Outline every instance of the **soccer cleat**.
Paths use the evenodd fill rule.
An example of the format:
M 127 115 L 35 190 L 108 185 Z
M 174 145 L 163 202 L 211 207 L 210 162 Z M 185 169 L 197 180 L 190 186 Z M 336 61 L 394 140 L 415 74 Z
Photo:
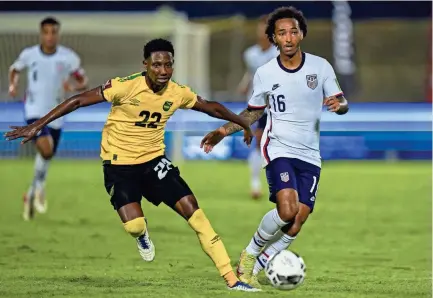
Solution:
M 240 281 L 249 284 L 253 274 L 253 271 L 256 260 L 255 256 L 250 254 L 245 250 L 243 250 L 241 254 L 237 269 L 237 275 Z
M 147 227 L 145 233 L 137 238 L 136 239 L 139 252 L 142 259 L 148 262 L 150 262 L 154 260 L 155 256 L 155 247 L 153 243 L 150 239 L 148 230 Z M 145 219 L 146 223 L 147 226 L 147 219 Z
M 229 290 L 239 291 L 250 292 L 258 292 L 262 290 L 257 288 L 256 288 L 246 283 L 239 281 L 237 281 L 236 284 L 231 287 L 228 287 Z
M 35 190 L 34 195 L 34 208 L 35 208 L 37 212 L 42 213 L 40 214 L 46 213 L 47 209 L 47 202 L 45 198 L 45 193 L 43 188 L 41 189 L 39 189 Z
M 261 285 L 259 281 L 258 280 L 258 275 L 256 275 L 252 274 L 251 278 L 248 284 L 253 287 L 259 289 L 261 288 Z
M 23 219 L 26 221 L 33 219 L 34 215 L 34 206 L 33 208 L 34 202 L 34 197 L 33 195 L 29 196 L 26 192 L 23 197 Z

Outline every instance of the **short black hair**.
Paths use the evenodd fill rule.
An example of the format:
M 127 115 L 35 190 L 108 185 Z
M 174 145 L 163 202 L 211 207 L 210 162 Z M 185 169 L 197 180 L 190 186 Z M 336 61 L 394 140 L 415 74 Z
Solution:
M 60 23 L 56 18 L 52 17 L 47 17 L 45 18 L 40 22 L 40 26 L 41 28 L 46 25 L 55 25 L 60 26 Z
M 145 44 L 143 51 L 144 59 L 146 59 L 150 57 L 151 53 L 156 52 L 164 51 L 165 52 L 170 52 L 173 56 L 174 58 L 174 48 L 171 42 L 167 40 L 159 38 L 160 39 L 154 39 Z
M 275 33 L 275 25 L 278 20 L 288 18 L 293 18 L 297 20 L 299 24 L 300 29 L 302 32 L 305 38 L 307 34 L 307 25 L 306 20 L 301 10 L 297 10 L 295 7 L 291 6 L 289 7 L 281 7 L 273 11 L 269 16 L 267 24 L 266 33 L 270 42 L 274 44 L 273 36 Z

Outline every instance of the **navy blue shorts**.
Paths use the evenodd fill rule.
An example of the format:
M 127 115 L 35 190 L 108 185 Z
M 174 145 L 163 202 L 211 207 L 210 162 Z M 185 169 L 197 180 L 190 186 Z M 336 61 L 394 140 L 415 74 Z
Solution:
M 269 200 L 272 202 L 276 203 L 276 195 L 280 190 L 290 188 L 295 189 L 298 193 L 300 203 L 304 204 L 310 207 L 312 213 L 316 199 L 317 192 L 321 169 L 316 166 L 298 159 L 292 158 L 278 158 L 271 161 L 266 167 L 266 174 L 268 182 L 270 195 Z
M 52 137 L 53 141 L 53 152 L 56 153 L 59 142 L 61 135 L 61 129 L 56 129 L 45 126 L 38 134 L 38 135 L 33 138 L 34 143 L 39 137 L 50 135 Z M 30 118 L 32 119 L 27 119 L 26 122 L 28 125 L 38 120 L 38 118 Z
M 259 129 L 264 130 L 266 126 L 267 122 L 267 115 L 266 113 L 258 120 L 257 125 L 257 129 Z

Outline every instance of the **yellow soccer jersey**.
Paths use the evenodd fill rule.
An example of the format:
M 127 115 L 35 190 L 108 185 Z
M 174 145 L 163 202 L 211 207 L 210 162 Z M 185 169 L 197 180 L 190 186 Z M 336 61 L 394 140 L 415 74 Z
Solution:
M 104 99 L 113 104 L 102 133 L 101 150 L 101 158 L 105 161 L 109 161 L 113 164 L 128 165 L 143 163 L 153 159 L 164 154 L 165 147 L 164 140 L 165 127 L 168 120 L 178 108 L 189 109 L 193 107 L 197 100 L 197 96 L 189 87 L 180 85 L 172 81 L 160 92 L 154 93 L 148 86 L 145 80 L 144 73 L 137 73 L 124 78 L 116 78 L 108 81 L 102 86 Z

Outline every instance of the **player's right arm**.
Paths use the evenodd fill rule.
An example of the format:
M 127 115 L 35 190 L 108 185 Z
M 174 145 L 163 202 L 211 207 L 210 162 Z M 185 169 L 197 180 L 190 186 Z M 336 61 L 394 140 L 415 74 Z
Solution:
M 10 67 L 9 70 L 9 92 L 10 96 L 15 97 L 17 93 L 17 89 L 19 81 L 19 73 L 23 70 L 28 66 L 28 60 L 30 55 L 29 51 L 31 51 L 28 49 L 24 49 L 20 54 L 18 57 Z
M 239 115 L 245 118 L 250 126 L 263 116 L 267 103 L 266 96 L 260 76 L 259 72 L 256 72 L 254 76 L 253 83 L 253 93 L 248 103 L 248 107 L 243 111 Z M 202 139 L 201 146 L 206 153 L 210 152 L 214 146 L 220 142 L 223 138 L 227 136 L 235 133 L 244 129 L 239 125 L 232 122 L 229 122 L 224 125 L 216 130 L 209 133 Z
M 74 96 L 66 100 L 57 106 L 47 114 L 43 117 L 29 125 L 21 127 L 15 126 L 11 126 L 12 131 L 7 132 L 5 136 L 7 140 L 13 140 L 19 138 L 23 138 L 21 143 L 23 144 L 27 142 L 37 135 L 40 130 L 48 124 L 55 120 L 76 110 L 79 108 L 92 105 L 106 101 L 105 100 L 102 91 L 102 87 L 98 87 L 93 89 Z

